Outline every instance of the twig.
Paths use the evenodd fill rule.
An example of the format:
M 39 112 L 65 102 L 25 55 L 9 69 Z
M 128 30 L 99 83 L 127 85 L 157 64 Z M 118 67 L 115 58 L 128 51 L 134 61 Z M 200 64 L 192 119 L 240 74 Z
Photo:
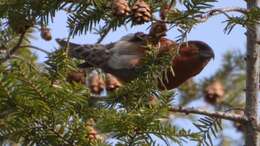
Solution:
M 20 56 L 14 55 L 12 55 L 10 59 L 12 58 L 13 59 L 14 58 L 22 61 L 26 63 L 32 68 L 36 71 L 38 70 L 31 62 L 24 58 Z
M 26 33 L 26 31 L 21 34 L 17 43 L 6 55 L 3 59 L 0 59 L 0 64 L 4 63 L 6 61 L 11 58 L 12 55 L 19 49 L 21 44 L 23 41 L 24 37 Z
M 51 132 L 57 136 L 59 138 L 64 141 L 64 143 L 71 145 L 69 146 L 74 146 L 75 144 L 71 141 L 67 140 L 64 136 L 61 135 L 52 128 L 50 127 L 46 124 L 45 124 L 42 122 L 33 117 L 32 118 L 36 123 L 40 125 L 46 129 L 50 130 L 50 132 Z
M 30 45 L 23 45 L 25 46 L 20 46 L 20 48 L 31 48 L 42 52 L 46 54 L 50 54 L 51 53 L 43 49 L 36 46 Z
M 107 35 L 111 29 L 111 25 L 108 25 L 107 28 L 104 29 L 104 31 L 100 36 L 100 37 L 96 43 L 98 44 L 102 42 L 103 40 Z
M 230 110 L 223 112 L 212 111 L 208 111 L 200 109 L 190 108 L 176 107 L 172 107 L 168 110 L 171 112 L 175 112 L 187 114 L 194 114 L 203 115 L 211 117 L 219 118 L 228 120 L 236 122 L 246 122 L 249 120 L 246 117 L 246 116 L 238 114 L 230 113 L 227 112 L 230 111 Z M 90 98 L 97 100 L 104 100 L 110 97 L 106 96 L 96 96 L 92 95 Z M 259 132 L 260 130 L 260 125 L 259 127 Z
M 204 22 L 211 17 L 216 15 L 223 14 L 227 17 L 231 17 L 226 13 L 228 12 L 232 12 L 247 13 L 248 11 L 248 9 L 237 7 L 233 8 L 223 8 L 213 9 L 208 11 L 204 14 L 200 15 L 198 15 L 200 18 L 199 22 L 200 20 L 200 22 Z
M 62 8 L 64 9 L 60 9 L 67 13 L 75 13 L 77 11 L 73 10 L 72 10 L 68 8 Z
M 173 107 L 168 110 L 172 112 L 177 112 L 187 114 L 194 114 L 203 115 L 211 117 L 219 118 L 233 121 L 240 122 L 245 122 L 249 120 L 244 116 L 238 114 L 223 112 L 218 112 L 214 111 L 214 112 L 198 109 L 190 108 L 185 108 L 179 107 L 177 108 Z
M 171 0 L 170 5 L 170 7 L 174 7 L 172 6 L 177 2 L 175 0 Z
M 222 8 L 212 9 L 203 13 L 204 14 L 198 15 L 193 16 L 198 18 L 197 20 L 200 22 L 204 22 L 210 18 L 211 17 L 216 15 L 223 14 L 227 17 L 231 17 L 226 13 L 229 12 L 236 12 L 243 13 L 243 14 L 248 12 L 249 10 L 244 8 L 238 7 L 234 7 L 230 8 Z M 161 22 L 168 23 L 174 23 L 174 21 L 163 21 Z M 162 21 L 160 20 L 155 20 L 158 21 Z
M 203 115 L 211 117 L 219 118 L 228 120 L 236 122 L 242 122 L 240 123 L 246 122 L 249 120 L 243 115 L 231 113 L 228 113 L 230 110 L 223 112 L 212 111 L 208 111 L 200 109 L 190 108 L 176 107 L 172 107 L 168 110 L 171 112 L 175 112 L 187 114 L 194 114 Z M 104 100 L 110 97 L 106 96 L 96 96 L 92 95 L 90 98 L 97 100 Z M 260 128 L 259 126 L 259 130 L 260 132 Z
M 75 24 L 73 28 L 71 32 L 70 30 L 70 32 L 67 39 L 65 47 L 66 57 L 68 57 L 70 44 L 70 40 L 73 35 L 75 31 L 75 26 L 76 28 Z
M 7 115 L 11 114 L 12 113 L 16 111 L 13 109 L 8 109 L 6 110 L 5 110 L 1 112 L 0 113 L 0 119 L 5 119 Z

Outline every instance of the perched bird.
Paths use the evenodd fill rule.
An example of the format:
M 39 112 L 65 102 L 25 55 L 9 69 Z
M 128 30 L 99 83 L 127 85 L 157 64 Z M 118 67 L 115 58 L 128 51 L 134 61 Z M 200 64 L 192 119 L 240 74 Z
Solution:
M 102 45 L 104 44 L 99 44 L 89 45 L 91 44 L 81 45 L 73 43 L 69 43 L 69 55 L 78 59 L 84 59 L 86 62 L 79 67 L 89 67 L 94 66 L 100 68 L 105 72 L 113 75 L 122 81 L 130 81 L 137 77 L 136 71 L 135 70 L 141 63 L 142 58 L 145 56 L 145 47 L 147 38 L 150 38 L 146 34 L 140 33 L 136 33 L 134 34 L 130 34 L 123 37 L 118 41 L 113 43 Z M 164 80 L 164 84 L 167 89 L 172 89 L 177 87 L 188 79 L 200 73 L 214 55 L 213 51 L 210 46 L 203 42 L 199 41 L 189 41 L 180 45 L 179 55 L 172 60 L 174 73 L 174 77 L 169 70 L 168 77 L 168 81 Z M 179 44 L 178 44 L 173 41 L 166 38 L 161 38 L 158 44 L 159 54 L 164 52 L 168 52 L 172 49 L 176 49 Z M 58 44 L 63 47 L 67 45 L 67 42 L 63 40 L 57 39 Z M 159 85 L 161 89 L 164 86 Z

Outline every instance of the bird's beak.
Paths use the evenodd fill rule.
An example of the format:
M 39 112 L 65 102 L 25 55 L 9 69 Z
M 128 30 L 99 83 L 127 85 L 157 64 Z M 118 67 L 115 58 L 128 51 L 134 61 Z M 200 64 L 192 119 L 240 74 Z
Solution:
M 204 51 L 200 51 L 199 56 L 202 58 L 209 59 L 213 58 L 214 60 L 215 56 L 215 55 L 213 51 L 211 50 L 202 50 Z
M 202 48 L 204 49 L 200 49 L 199 54 L 200 57 L 204 59 L 209 59 L 213 58 L 214 60 L 215 56 L 215 55 L 212 49 L 210 48 L 206 48 L 208 49 Z

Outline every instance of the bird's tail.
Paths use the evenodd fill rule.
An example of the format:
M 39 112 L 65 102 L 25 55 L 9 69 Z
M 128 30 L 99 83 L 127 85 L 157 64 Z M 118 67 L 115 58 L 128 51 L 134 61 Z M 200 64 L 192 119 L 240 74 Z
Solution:
M 101 44 L 86 44 L 82 45 L 69 42 L 65 41 L 67 40 L 56 39 L 57 43 L 62 47 L 67 47 L 70 49 L 68 50 L 69 56 L 79 59 L 85 59 L 88 64 L 92 64 L 94 66 L 99 66 L 104 63 L 104 62 L 108 56 L 108 55 L 106 52 L 106 46 Z

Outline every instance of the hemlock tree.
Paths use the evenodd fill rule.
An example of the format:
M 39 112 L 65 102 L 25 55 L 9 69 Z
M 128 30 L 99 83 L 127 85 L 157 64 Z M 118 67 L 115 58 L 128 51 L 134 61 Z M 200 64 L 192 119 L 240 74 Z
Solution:
M 247 1 L 248 8 L 214 8 L 213 4 L 218 2 L 214 0 L 187 0 L 177 1 L 186 9 L 180 10 L 176 7 L 176 0 L 136 0 L 61 0 L 57 1 L 51 0 L 0 0 L 0 101 L 0 137 L 1 143 L 18 143 L 22 145 L 99 145 L 112 145 L 111 139 L 115 145 L 156 145 L 160 143 L 167 145 L 184 145 L 188 141 L 193 141 L 200 145 L 213 145 L 214 136 L 221 139 L 220 145 L 231 145 L 226 138 L 218 134 L 222 132 L 223 120 L 228 120 L 234 123 L 235 127 L 244 132 L 245 146 L 257 146 L 259 129 L 257 111 L 257 93 L 259 89 L 259 46 L 260 42 L 258 25 L 260 17 L 259 3 L 257 0 Z M 62 48 L 49 52 L 37 46 L 32 46 L 29 40 L 32 36 L 32 31 L 41 31 L 41 37 L 47 41 L 52 39 L 48 25 L 53 19 L 58 11 L 66 11 L 68 15 L 67 25 L 69 30 L 68 40 L 75 36 L 95 31 L 101 37 L 96 43 L 100 43 L 112 30 L 116 31 L 119 27 L 131 24 L 132 28 L 144 24 L 160 24 L 156 27 L 151 27 L 150 33 L 152 37 L 147 43 L 146 54 L 142 61 L 143 65 L 139 76 L 135 79 L 122 85 L 115 77 L 106 74 L 96 67 L 91 67 L 87 69 L 78 69 L 78 65 L 83 61 L 69 57 L 69 43 Z M 213 75 L 200 83 L 196 83 L 191 79 L 178 88 L 181 94 L 178 107 L 171 105 L 175 98 L 174 90 L 159 90 L 158 84 L 171 64 L 171 60 L 176 54 L 170 54 L 156 55 L 156 46 L 153 41 L 161 38 L 165 32 L 175 28 L 180 32 L 177 42 L 181 43 L 185 41 L 187 36 L 196 24 L 205 22 L 216 15 L 226 15 L 226 22 L 225 32 L 230 33 L 238 24 L 247 29 L 247 54 L 227 52 L 224 57 L 222 67 Z M 199 130 L 182 129 L 170 122 L 170 115 L 186 118 L 194 121 L 194 126 Z M 189 103 L 202 97 L 214 107 L 215 111 L 208 111 L 186 107 Z M 37 62 L 37 57 L 31 53 L 33 49 L 46 53 L 48 57 L 46 62 L 41 64 Z M 97 95 L 106 87 L 109 92 L 104 96 Z M 240 16 L 231 16 L 229 12 L 238 12 Z M 175 47 L 176 52 L 177 56 L 179 47 Z M 100 21 L 103 26 L 98 28 Z M 199 119 L 195 115 L 201 115 Z

